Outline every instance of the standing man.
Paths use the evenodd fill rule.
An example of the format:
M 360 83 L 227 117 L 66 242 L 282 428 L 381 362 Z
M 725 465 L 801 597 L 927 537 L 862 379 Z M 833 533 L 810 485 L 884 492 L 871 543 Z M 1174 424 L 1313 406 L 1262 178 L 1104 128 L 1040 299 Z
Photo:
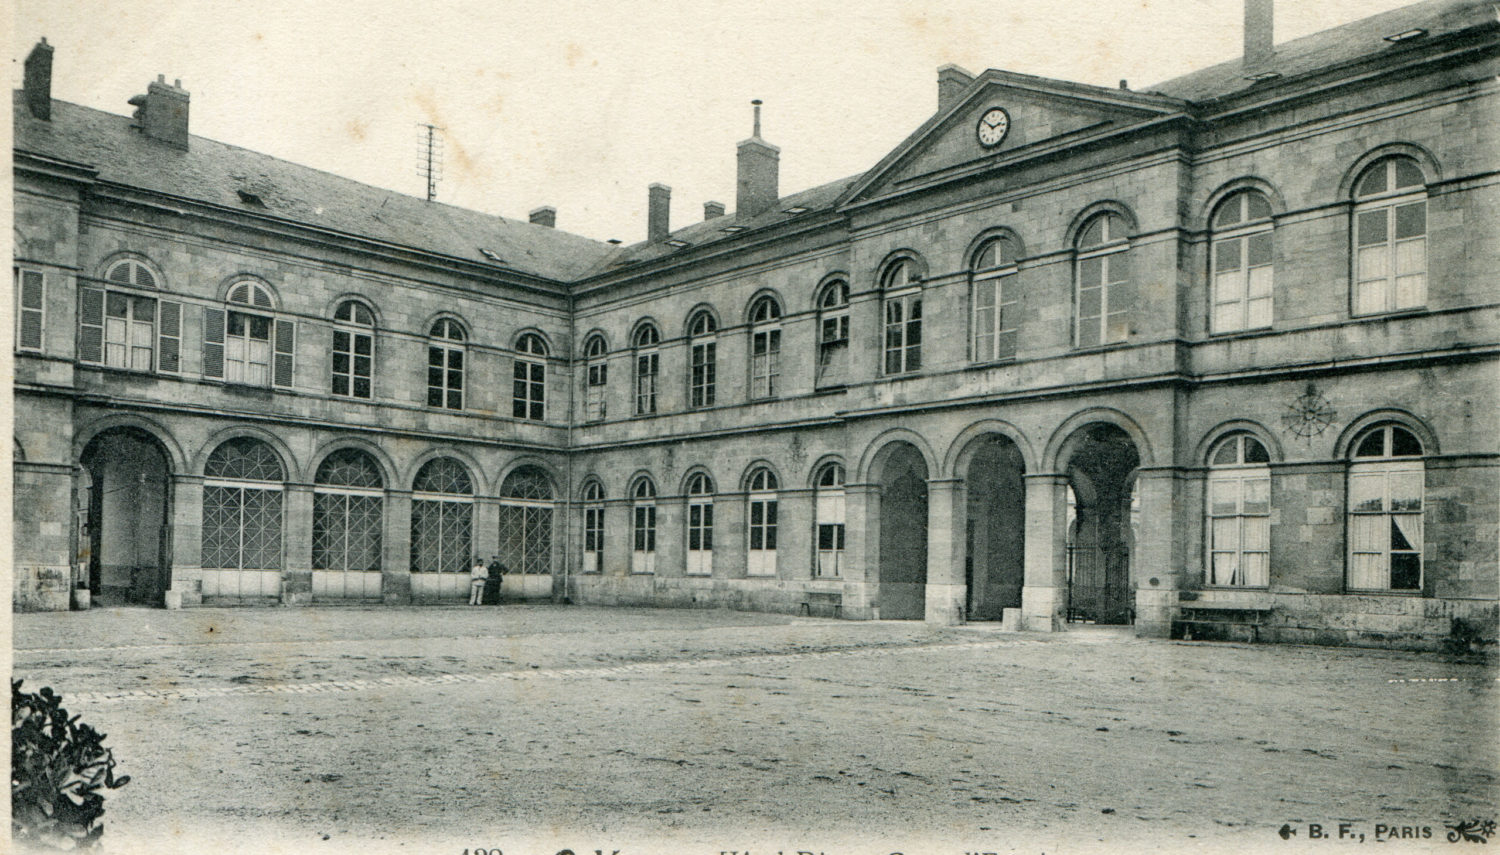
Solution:
M 488 572 L 480 556 L 476 554 L 471 569 L 471 591 L 469 605 L 480 605 L 486 582 Z
M 498 554 L 494 554 L 488 567 L 488 573 L 494 580 L 493 584 L 494 588 L 494 604 L 499 605 L 501 601 L 502 588 L 504 576 L 508 572 L 508 568 L 502 563 Z

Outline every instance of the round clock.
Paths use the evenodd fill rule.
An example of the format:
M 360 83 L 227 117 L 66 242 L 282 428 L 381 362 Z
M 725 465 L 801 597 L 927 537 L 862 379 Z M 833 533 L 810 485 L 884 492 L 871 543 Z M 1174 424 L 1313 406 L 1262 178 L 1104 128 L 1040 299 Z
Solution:
M 986 111 L 980 118 L 976 127 L 977 138 L 981 145 L 987 148 L 997 146 L 1006 136 L 1010 123 L 1010 118 L 1007 112 L 998 106 Z

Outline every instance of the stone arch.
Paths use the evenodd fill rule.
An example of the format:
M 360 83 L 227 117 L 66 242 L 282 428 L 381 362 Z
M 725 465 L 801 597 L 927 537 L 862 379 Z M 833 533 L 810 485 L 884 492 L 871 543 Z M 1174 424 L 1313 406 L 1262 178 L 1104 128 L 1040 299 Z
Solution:
M 860 483 L 878 479 L 880 469 L 888 458 L 894 443 L 905 442 L 915 447 L 924 459 L 929 473 L 941 472 L 938 458 L 925 438 L 915 432 L 905 428 L 891 428 L 879 434 L 868 443 L 858 465 L 857 478 Z M 855 483 L 855 478 L 849 478 L 851 483 Z
M 1106 212 L 1117 214 L 1125 220 L 1128 231 L 1133 234 L 1139 231 L 1139 223 L 1132 209 L 1122 202 L 1111 199 L 1097 201 L 1083 208 L 1071 221 L 1065 233 L 1064 248 L 1071 250 L 1075 248 L 1083 226 L 1098 214 Z
M 337 451 L 350 448 L 359 450 L 369 455 L 380 469 L 385 489 L 401 489 L 396 479 L 398 470 L 393 460 L 380 446 L 362 437 L 337 437 L 322 443 L 310 458 L 307 471 L 309 481 L 315 481 L 319 467 L 328 456 Z
M 503 466 L 494 482 L 494 496 L 501 496 L 506 480 L 517 471 L 527 467 L 534 468 L 542 473 L 547 479 L 554 500 L 561 498 L 563 494 L 558 486 L 561 482 L 556 468 L 544 459 L 529 455 L 524 455 L 513 459 Z
M 963 270 L 968 271 L 973 269 L 975 255 L 981 247 L 991 240 L 997 238 L 1005 238 L 1011 241 L 1015 247 L 1017 260 L 1026 257 L 1026 245 L 1016 230 L 1007 226 L 995 226 L 980 231 L 969 243 L 964 252 L 961 265 Z
M 283 301 L 276 287 L 263 277 L 247 272 L 239 272 L 222 279 L 216 290 L 217 300 L 222 303 L 227 302 L 230 290 L 235 286 L 243 282 L 253 282 L 266 290 L 273 304 L 270 308 L 260 307 L 262 311 L 275 311 L 281 309 Z M 333 309 L 337 304 L 330 304 L 327 316 L 331 318 Z
M 684 316 L 681 337 L 686 338 L 691 337 L 691 328 L 693 319 L 701 313 L 706 313 L 712 322 L 715 334 L 721 330 L 723 325 L 719 314 L 713 305 L 705 302 L 694 305 Z
M 990 434 L 998 434 L 1010 440 L 1021 453 L 1026 472 L 1035 471 L 1037 465 L 1035 455 L 1030 443 L 1021 430 L 1009 422 L 998 419 L 986 419 L 967 426 L 951 443 L 945 456 L 941 476 L 947 478 L 961 478 L 969 459 L 977 447 L 977 441 Z
M 152 435 L 160 445 L 167 458 L 172 474 L 181 474 L 189 471 L 188 461 L 181 447 L 166 427 L 148 418 L 134 414 L 110 414 L 80 427 L 75 431 L 73 439 L 72 461 L 80 461 L 84 450 L 93 438 L 109 430 L 120 427 L 133 427 Z M 201 473 L 203 460 L 198 460 L 195 471 Z
M 831 464 L 836 464 L 845 469 L 845 481 L 848 482 L 849 478 L 848 466 L 844 457 L 840 454 L 829 453 L 818 457 L 812 464 L 806 474 L 806 484 L 808 488 L 816 488 L 818 475 L 825 467 Z
M 694 464 L 685 470 L 679 482 L 678 494 L 685 497 L 688 493 L 688 485 L 694 475 L 701 474 L 705 475 L 713 487 L 713 491 L 716 495 L 721 487 L 721 482 L 705 464 Z
M 752 324 L 753 311 L 755 306 L 764 299 L 770 299 L 775 305 L 778 319 L 783 319 L 787 313 L 787 302 L 775 288 L 763 287 L 756 290 L 744 304 L 742 322 L 747 325 Z
M 1236 193 L 1246 190 L 1253 190 L 1263 194 L 1271 205 L 1273 218 L 1286 212 L 1286 203 L 1284 197 L 1276 187 L 1268 181 L 1258 176 L 1241 176 L 1224 183 L 1210 193 L 1203 204 L 1195 213 L 1190 227 L 1195 230 L 1204 231 L 1210 230 L 1213 212 L 1226 199 Z
M 385 329 L 385 321 L 379 307 L 374 300 L 362 293 L 350 291 L 342 293 L 327 302 L 325 309 L 324 317 L 331 323 L 339 323 L 335 318 L 338 308 L 347 302 L 352 302 L 362 305 L 370 312 L 373 320 L 373 326 L 377 329 Z M 421 331 L 424 336 L 431 330 L 429 325 Z
M 473 343 L 473 326 L 459 313 L 447 310 L 442 310 L 433 313 L 425 319 L 420 330 L 420 335 L 425 338 L 431 338 L 433 327 L 442 320 L 449 320 L 454 322 L 464 334 L 464 344 Z
M 820 302 L 825 289 L 831 284 L 839 280 L 851 286 L 852 280 L 848 272 L 840 269 L 828 272 L 821 277 L 809 293 L 809 310 L 815 312 L 821 309 Z
M 1253 435 L 1267 450 L 1273 464 L 1284 461 L 1284 453 L 1279 441 L 1273 433 L 1258 422 L 1245 419 L 1235 419 L 1222 422 L 1204 433 L 1194 450 L 1193 466 L 1207 466 L 1209 454 L 1222 439 L 1234 433 L 1247 433 Z
M 601 329 L 596 327 L 592 329 L 583 336 L 582 340 L 584 345 L 580 353 L 582 358 L 586 358 L 589 344 L 592 340 L 597 339 L 603 343 L 603 348 L 606 358 L 611 351 L 611 348 L 608 335 Z
M 581 479 L 578 486 L 576 495 L 577 501 L 582 502 L 586 501 L 587 492 L 590 486 L 597 484 L 605 501 L 609 501 L 609 494 L 602 477 L 594 473 L 589 473 Z
M 97 281 L 108 283 L 107 273 L 113 266 L 122 261 L 133 261 L 145 268 L 155 282 L 155 290 L 164 292 L 170 290 L 167 286 L 167 280 L 159 265 L 143 253 L 127 250 L 112 253 L 106 256 L 97 268 Z
M 540 339 L 546 351 L 543 359 L 551 359 L 558 356 L 557 350 L 550 336 L 537 327 L 529 326 L 518 330 L 511 336 L 509 348 L 512 352 L 517 352 L 523 338 L 529 335 L 533 335 Z M 528 357 L 534 357 L 536 354 L 528 354 Z
M 1334 457 L 1343 461 L 1351 456 L 1353 441 L 1371 427 L 1381 423 L 1392 423 L 1397 424 L 1410 431 L 1422 442 L 1424 457 L 1440 453 L 1437 435 L 1423 419 L 1403 409 L 1393 408 L 1383 408 L 1367 412 L 1352 420 L 1340 434 L 1334 443 Z
M 449 457 L 461 463 L 466 467 L 473 486 L 475 498 L 493 495 L 490 482 L 486 479 L 486 471 L 470 453 L 463 449 L 439 446 L 430 448 L 424 451 L 408 463 L 401 476 L 400 489 L 410 490 L 416 476 L 423 466 L 435 458 Z M 495 486 L 498 490 L 498 481 Z
M 747 492 L 750 488 L 750 481 L 754 473 L 762 469 L 768 470 L 776 480 L 778 490 L 784 489 L 785 483 L 779 468 L 765 458 L 757 458 L 744 467 L 739 478 L 738 489 Z
M 1140 467 L 1156 466 L 1155 457 L 1144 430 L 1136 420 L 1122 411 L 1111 407 L 1092 407 L 1075 413 L 1061 424 L 1049 439 L 1041 463 L 1041 470 L 1047 472 L 1058 472 L 1066 459 L 1064 452 L 1069 444 L 1077 440 L 1080 428 L 1096 422 L 1111 424 L 1122 429 L 1135 445 L 1140 459 Z
M 913 262 L 914 276 L 917 282 L 925 281 L 929 274 L 929 266 L 924 256 L 919 252 L 913 249 L 903 247 L 890 252 L 884 257 L 876 268 L 873 288 L 878 291 L 884 289 L 884 280 L 889 269 L 898 262 L 904 260 Z
M 207 461 L 211 454 L 224 443 L 235 438 L 246 437 L 265 442 L 279 457 L 283 466 L 287 483 L 311 484 L 313 477 L 312 471 L 306 470 L 286 443 L 277 435 L 260 427 L 251 425 L 234 425 L 215 432 L 206 439 L 194 459 L 191 472 L 195 475 L 202 476 Z
M 1410 142 L 1391 142 L 1376 147 L 1368 151 L 1355 160 L 1340 178 L 1336 198 L 1340 201 L 1352 200 L 1355 183 L 1367 168 L 1377 161 L 1390 156 L 1406 156 L 1416 161 L 1429 185 L 1442 180 L 1442 170 L 1439 160 L 1425 147 Z

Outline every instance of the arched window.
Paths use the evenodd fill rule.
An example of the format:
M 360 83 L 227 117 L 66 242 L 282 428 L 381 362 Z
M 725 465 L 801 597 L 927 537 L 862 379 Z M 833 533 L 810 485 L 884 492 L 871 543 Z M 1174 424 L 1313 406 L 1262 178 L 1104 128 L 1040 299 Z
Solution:
M 550 479 L 543 470 L 535 466 L 520 466 L 506 477 L 501 488 L 499 531 L 500 554 L 504 564 L 511 572 L 529 575 L 549 574 L 551 570 L 553 508 L 553 493 Z
M 111 264 L 105 273 L 104 278 L 111 283 L 137 287 L 155 289 L 159 287 L 156 276 L 146 264 L 134 258 L 125 258 Z
M 335 326 L 333 334 L 331 387 L 332 395 L 368 399 L 372 397 L 374 316 L 369 307 L 355 300 L 346 300 L 339 304 L 334 314 Z
M 602 561 L 604 550 L 604 531 L 605 497 L 602 484 L 596 480 L 588 483 L 583 492 L 583 524 L 584 540 L 582 573 L 602 573 Z
M 265 442 L 242 436 L 223 442 L 207 459 L 204 472 L 201 556 L 204 570 L 203 591 L 204 596 L 244 597 L 277 597 L 282 566 L 282 494 L 285 475 L 280 458 Z
M 779 360 L 781 344 L 781 307 L 771 295 L 763 295 L 755 300 L 750 311 L 751 351 L 751 399 L 762 399 L 774 397 L 779 393 Z
M 1395 156 L 1378 160 L 1362 172 L 1355 185 L 1354 216 L 1355 272 L 1354 315 L 1368 315 L 1420 307 L 1425 304 L 1427 273 L 1426 178 L 1416 161 L 1409 157 Z
M 655 326 L 648 323 L 641 326 L 637 331 L 632 342 L 635 368 L 635 415 L 645 415 L 654 414 L 657 410 L 657 390 L 659 370 L 659 352 L 660 336 Z
M 1349 588 L 1353 590 L 1382 590 L 1419 592 L 1423 589 L 1424 499 L 1425 471 L 1422 442 L 1410 431 L 1394 423 L 1372 426 L 1354 442 L 1348 485 Z
M 112 262 L 103 277 L 111 287 L 104 289 L 80 286 L 81 303 L 79 352 L 81 361 L 136 371 L 176 372 L 179 368 L 181 304 L 159 300 L 154 294 L 144 294 L 135 289 L 154 291 L 160 286 L 157 277 L 145 263 L 131 257 Z M 40 273 L 35 273 L 38 297 L 33 305 L 40 316 Z
M 1269 456 L 1264 445 L 1252 435 L 1240 432 L 1221 440 L 1210 453 L 1207 489 L 1207 525 L 1208 541 L 1207 584 L 1214 586 L 1262 587 L 1269 585 L 1270 481 Z
M 425 463 L 414 478 L 412 487 L 411 564 L 413 573 L 451 574 L 443 580 L 413 580 L 413 593 L 456 600 L 468 594 L 467 572 L 474 556 L 472 543 L 474 500 L 474 487 L 469 471 L 463 464 L 453 458 L 437 457 Z
M 1008 237 L 1000 236 L 984 241 L 971 258 L 971 357 L 974 362 L 986 362 L 1013 358 L 1016 353 L 1017 317 L 1016 298 L 1017 251 L 1015 241 Z
M 825 285 L 817 300 L 819 323 L 817 382 L 820 387 L 838 385 L 846 382 L 849 338 L 849 284 L 842 280 L 836 280 Z
M 914 258 L 900 258 L 889 264 L 881 278 L 884 303 L 884 374 L 891 375 L 919 371 L 921 366 L 922 320 L 922 297 L 919 273 Z
M 817 559 L 814 570 L 816 577 L 837 577 L 841 575 L 845 542 L 845 473 L 842 464 L 833 462 L 824 465 L 818 472 L 815 482 L 815 514 Z
M 204 324 L 204 376 L 247 385 L 292 386 L 295 325 L 293 321 L 278 319 L 272 314 L 274 303 L 269 290 L 258 282 L 247 280 L 233 284 L 226 294 L 227 309 L 206 308 Z
M 429 406 L 458 410 L 464 408 L 465 333 L 462 327 L 456 320 L 445 318 L 437 320 L 429 332 L 429 351 L 427 380 L 428 390 L 427 402 Z
M 706 473 L 698 472 L 690 477 L 687 484 L 688 524 L 687 563 L 686 572 L 690 575 L 712 575 L 713 528 L 714 524 L 713 511 L 714 484 Z
M 377 598 L 381 595 L 380 578 L 382 548 L 384 483 L 378 464 L 364 451 L 346 447 L 329 454 L 317 468 L 313 496 L 313 538 L 312 547 L 313 598 Z
M 656 488 L 650 478 L 644 476 L 637 480 L 632 489 L 632 555 L 631 572 L 639 574 L 654 573 L 656 549 Z
M 1217 206 L 1212 217 L 1211 275 L 1212 289 L 1211 330 L 1214 334 L 1269 327 L 1272 323 L 1273 264 L 1272 208 L 1265 195 L 1255 190 L 1245 190 L 1231 194 Z
M 513 418 L 542 422 L 545 417 L 546 361 L 548 350 L 543 338 L 533 333 L 521 335 L 517 342 L 513 368 Z
M 749 479 L 748 520 L 749 550 L 746 575 L 776 575 L 776 565 L 778 500 L 777 496 L 778 480 L 769 469 L 762 467 L 752 472 Z
M 716 343 L 714 337 L 717 330 L 717 325 L 711 313 L 705 309 L 694 314 L 690 320 L 688 329 L 690 357 L 689 398 L 691 408 L 711 407 L 715 401 L 716 385 Z
M 585 345 L 586 381 L 586 418 L 590 421 L 603 420 L 607 415 L 606 396 L 608 370 L 606 342 L 601 334 L 589 337 Z
M 1117 213 L 1103 212 L 1091 218 L 1081 230 L 1075 246 L 1076 254 L 1077 308 L 1076 343 L 1080 348 L 1125 341 L 1129 332 L 1134 296 L 1126 220 Z

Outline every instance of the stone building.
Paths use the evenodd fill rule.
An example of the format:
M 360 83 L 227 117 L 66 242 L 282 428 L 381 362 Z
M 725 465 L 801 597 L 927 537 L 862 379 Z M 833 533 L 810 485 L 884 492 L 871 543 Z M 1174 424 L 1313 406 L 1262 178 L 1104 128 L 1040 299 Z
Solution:
M 777 182 L 780 151 L 756 131 L 738 147 L 736 207 L 705 203 L 703 221 L 672 229 L 669 187 L 651 186 L 647 241 L 622 247 L 563 233 L 546 207 L 524 224 L 373 188 L 189 133 L 189 93 L 158 78 L 127 118 L 51 99 L 51 46 L 32 50 L 16 100 L 15 607 L 66 610 L 74 584 L 104 601 L 164 604 L 460 601 L 472 555 L 503 555 L 508 595 L 587 603 L 715 607 L 1063 629 L 1074 623 L 1132 623 L 1142 635 L 1251 633 L 1259 639 L 1431 647 L 1454 633 L 1496 634 L 1500 528 L 1500 229 L 1500 26 L 1489 2 L 1433 0 L 1276 45 L 1267 1 L 1248 0 L 1243 57 L 1142 90 L 1104 88 L 996 70 L 939 69 L 936 112 L 865 173 L 783 197 Z

